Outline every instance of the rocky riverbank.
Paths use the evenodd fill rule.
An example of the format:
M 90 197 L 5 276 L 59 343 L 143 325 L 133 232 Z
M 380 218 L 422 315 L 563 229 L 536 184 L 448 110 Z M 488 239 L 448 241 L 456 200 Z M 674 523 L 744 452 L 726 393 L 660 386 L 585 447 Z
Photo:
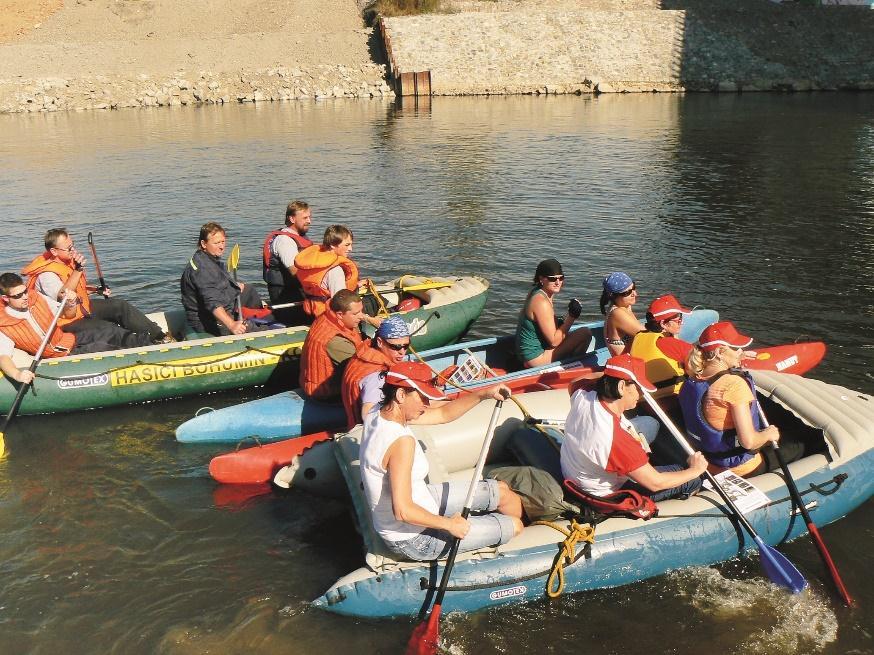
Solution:
M 198 0 L 192 3 L 175 0 L 67 0 L 65 7 L 46 17 L 46 0 L 7 0 L 18 6 L 17 20 L 0 33 L 0 112 L 22 112 L 216 104 L 333 98 L 365 98 L 394 96 L 387 82 L 385 67 L 371 57 L 373 30 L 364 25 L 356 0 Z M 32 23 L 23 19 L 29 9 Z

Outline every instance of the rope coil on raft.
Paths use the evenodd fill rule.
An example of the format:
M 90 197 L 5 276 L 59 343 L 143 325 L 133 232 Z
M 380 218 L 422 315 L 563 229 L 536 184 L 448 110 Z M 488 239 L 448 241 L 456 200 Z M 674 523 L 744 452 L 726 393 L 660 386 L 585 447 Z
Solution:
M 564 567 L 574 564 L 577 560 L 576 549 L 577 545 L 582 542 L 586 544 L 585 549 L 595 542 L 595 527 L 587 523 L 582 525 L 575 519 L 571 519 L 569 529 L 550 521 L 535 521 L 530 525 L 543 525 L 548 526 L 560 532 L 566 536 L 557 555 L 552 568 L 547 579 L 545 591 L 550 598 L 555 598 L 561 595 L 565 587 Z

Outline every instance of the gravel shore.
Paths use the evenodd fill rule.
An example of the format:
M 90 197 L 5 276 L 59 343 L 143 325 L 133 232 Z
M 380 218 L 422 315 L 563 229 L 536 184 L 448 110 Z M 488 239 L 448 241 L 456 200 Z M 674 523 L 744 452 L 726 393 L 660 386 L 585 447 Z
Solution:
M 67 0 L 65 6 L 46 17 L 46 0 L 10 0 L 17 8 L 16 17 L 30 16 L 31 24 L 25 19 L 0 24 L 0 112 L 45 111 L 239 102 L 337 97 L 369 98 L 394 95 L 385 78 L 385 68 L 371 57 L 373 30 L 365 26 L 355 0 L 114 0 Z

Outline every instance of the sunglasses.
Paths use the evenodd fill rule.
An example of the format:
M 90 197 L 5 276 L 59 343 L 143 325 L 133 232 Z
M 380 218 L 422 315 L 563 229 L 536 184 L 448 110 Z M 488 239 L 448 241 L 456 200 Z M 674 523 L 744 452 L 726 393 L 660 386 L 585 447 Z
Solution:
M 26 289 L 16 294 L 7 294 L 7 297 L 11 299 L 15 299 L 16 300 L 28 295 L 28 290 Z
M 555 275 L 551 276 L 545 276 L 548 281 L 551 282 L 557 282 L 564 281 L 565 277 L 564 275 Z
M 70 252 L 74 249 L 74 245 L 71 241 L 71 243 L 70 247 L 66 248 L 62 248 L 54 245 L 53 249 L 66 252 Z
M 393 351 L 399 352 L 402 350 L 408 350 L 410 346 L 410 342 L 399 344 L 394 344 L 387 341 L 382 342 Z
M 627 290 L 623 292 L 619 292 L 615 294 L 616 296 L 623 297 L 627 297 L 629 296 L 636 291 L 636 286 L 637 285 L 633 284 L 630 289 Z

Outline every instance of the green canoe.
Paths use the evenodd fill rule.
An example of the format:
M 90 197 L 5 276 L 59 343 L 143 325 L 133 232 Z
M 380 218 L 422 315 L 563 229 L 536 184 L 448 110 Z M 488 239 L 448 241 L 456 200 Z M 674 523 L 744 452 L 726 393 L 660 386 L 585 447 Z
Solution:
M 43 360 L 38 367 L 34 386 L 26 393 L 20 409 L 21 414 L 59 413 L 157 400 L 267 384 L 279 388 L 295 388 L 298 382 L 298 359 L 309 326 L 299 326 L 235 336 L 196 338 L 203 335 L 186 334 L 184 312 L 179 310 L 151 314 L 150 318 L 182 340 L 170 344 Z M 447 286 L 414 292 L 423 303 L 420 308 L 400 313 L 412 329 L 414 348 L 425 350 L 455 342 L 465 334 L 484 308 L 489 285 L 486 280 L 476 277 L 430 278 L 431 283 L 445 282 Z M 16 394 L 18 384 L 0 375 L 0 414 L 7 412 Z M 401 300 L 397 279 L 377 286 L 386 307 L 391 308 Z M 13 358 L 20 368 L 28 367 L 32 358 L 17 350 Z M 405 287 L 417 282 L 406 275 L 402 280 Z

